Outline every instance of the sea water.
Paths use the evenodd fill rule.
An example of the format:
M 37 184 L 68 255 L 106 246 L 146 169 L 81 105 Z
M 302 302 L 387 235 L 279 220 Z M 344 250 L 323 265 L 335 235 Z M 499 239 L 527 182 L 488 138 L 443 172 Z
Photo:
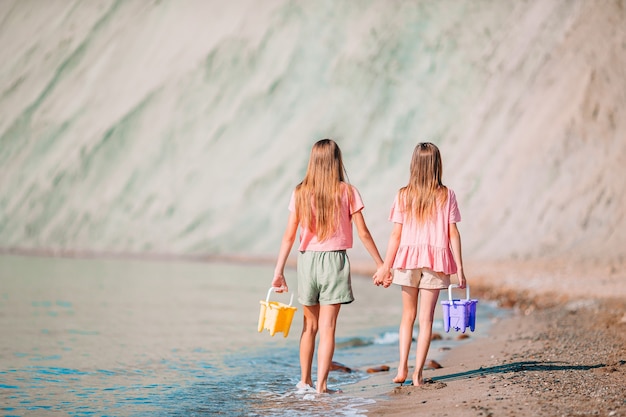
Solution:
M 0 255 L 0 416 L 68 415 L 73 416 L 269 416 L 363 415 L 364 406 L 376 400 L 365 392 L 351 392 L 350 386 L 369 377 L 368 367 L 390 365 L 390 380 L 397 364 L 398 325 L 401 313 L 400 295 L 397 288 L 384 289 L 373 285 L 369 277 L 353 276 L 353 285 L 356 302 L 342 307 L 338 320 L 336 353 L 333 360 L 350 368 L 353 372 L 331 371 L 328 387 L 343 390 L 343 394 L 322 396 L 295 390 L 300 376 L 298 342 L 302 321 L 302 307 L 294 300 L 297 310 L 288 338 L 279 333 L 272 337 L 266 330 L 258 332 L 260 301 L 266 298 L 274 266 L 219 263 L 21 257 Z M 442 347 L 461 343 L 443 332 L 440 306 L 433 330 L 444 334 L 443 340 L 432 342 L 429 358 L 439 359 Z M 479 302 L 477 330 L 471 337 L 478 337 L 486 331 L 490 318 L 498 314 L 497 308 L 486 302 Z M 286 270 L 291 292 L 297 293 L 294 271 Z M 289 303 L 289 294 L 272 294 L 270 299 Z

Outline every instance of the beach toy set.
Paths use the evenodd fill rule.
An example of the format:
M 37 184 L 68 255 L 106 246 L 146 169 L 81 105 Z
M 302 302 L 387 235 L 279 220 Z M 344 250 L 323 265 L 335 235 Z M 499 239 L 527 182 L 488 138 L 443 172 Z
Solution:
M 448 287 L 448 300 L 441 301 L 443 312 L 444 329 L 447 333 L 452 328 L 457 331 L 461 330 L 464 334 L 468 326 L 473 333 L 475 328 L 476 318 L 476 309 L 478 300 L 474 300 L 470 299 L 470 290 L 469 285 L 466 285 L 466 299 L 452 299 L 452 288 L 457 288 L 460 286 L 453 284 Z
M 293 300 L 293 292 L 291 295 L 290 301 L 288 305 L 277 301 L 269 301 L 270 295 L 274 289 L 272 286 L 269 290 L 265 301 L 261 300 L 260 303 L 261 305 L 258 326 L 258 331 L 261 332 L 265 329 L 269 331 L 271 336 L 273 336 L 278 332 L 283 332 L 283 336 L 287 338 L 295 312 L 297 308 L 292 306 Z

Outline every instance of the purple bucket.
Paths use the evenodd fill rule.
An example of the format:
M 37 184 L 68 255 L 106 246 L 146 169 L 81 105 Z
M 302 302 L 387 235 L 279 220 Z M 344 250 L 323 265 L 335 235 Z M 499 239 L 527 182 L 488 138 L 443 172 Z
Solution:
M 448 287 L 448 300 L 441 301 L 443 312 L 444 330 L 448 333 L 451 327 L 457 331 L 461 330 L 464 334 L 467 327 L 473 332 L 475 328 L 476 316 L 476 308 L 478 300 L 471 300 L 469 285 L 466 285 L 466 299 L 452 299 L 451 289 L 460 287 L 458 285 L 454 284 Z

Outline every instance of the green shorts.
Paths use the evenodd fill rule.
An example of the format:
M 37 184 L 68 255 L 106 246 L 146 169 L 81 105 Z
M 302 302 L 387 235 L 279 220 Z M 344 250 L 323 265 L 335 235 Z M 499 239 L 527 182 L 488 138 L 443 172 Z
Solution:
M 348 257 L 345 250 L 341 251 L 333 251 L 321 252 L 309 251 L 299 252 L 297 262 L 298 294 L 298 300 L 304 306 L 340 304 L 347 304 L 354 301 L 351 284 L 350 265 Z

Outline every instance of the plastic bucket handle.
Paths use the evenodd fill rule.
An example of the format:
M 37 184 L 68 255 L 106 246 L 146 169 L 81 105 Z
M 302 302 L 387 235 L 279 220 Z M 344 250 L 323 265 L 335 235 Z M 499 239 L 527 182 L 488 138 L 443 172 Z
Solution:
M 452 302 L 452 296 L 451 289 L 454 288 L 459 288 L 459 285 L 455 284 L 451 284 L 450 286 L 449 284 L 448 291 L 449 301 Z M 469 300 L 470 298 L 470 289 L 469 284 L 466 284 L 466 300 Z
M 270 295 L 273 290 L 275 291 L 277 289 L 274 287 L 270 287 L 268 291 L 266 299 L 266 303 L 269 302 Z M 292 306 L 293 301 L 293 297 L 294 295 L 292 292 L 289 304 L 289 306 Z

